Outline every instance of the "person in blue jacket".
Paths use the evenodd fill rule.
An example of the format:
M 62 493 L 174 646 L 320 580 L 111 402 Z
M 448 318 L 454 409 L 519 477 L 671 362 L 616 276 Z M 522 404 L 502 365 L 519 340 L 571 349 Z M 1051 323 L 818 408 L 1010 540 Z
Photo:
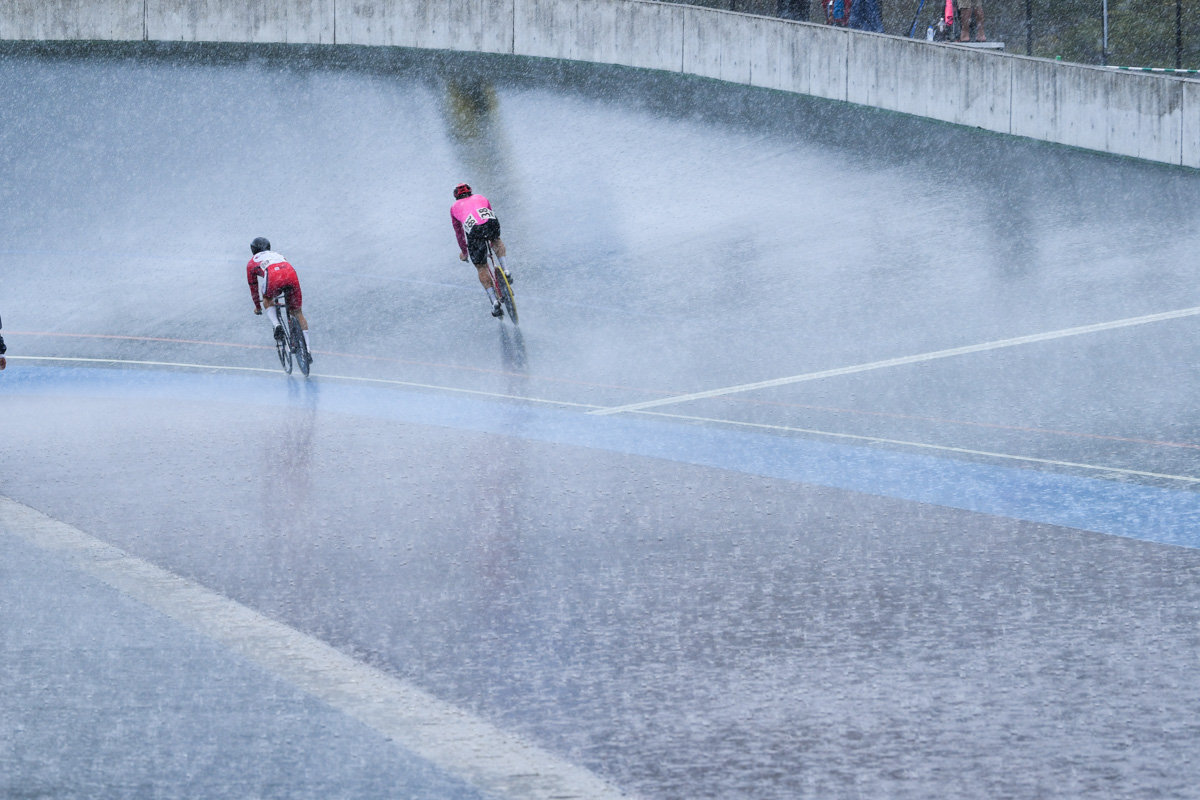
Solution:
M 848 18 L 848 27 L 852 29 L 882 33 L 884 32 L 878 0 L 854 0 L 850 7 Z

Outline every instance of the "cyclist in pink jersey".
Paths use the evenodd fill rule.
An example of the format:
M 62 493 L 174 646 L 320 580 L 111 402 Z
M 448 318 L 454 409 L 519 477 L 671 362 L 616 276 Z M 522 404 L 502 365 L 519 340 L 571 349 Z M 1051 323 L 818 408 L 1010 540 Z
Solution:
M 506 265 L 506 248 L 500 237 L 500 224 L 486 197 L 473 194 L 471 187 L 464 183 L 454 187 L 455 202 L 451 208 L 452 224 L 460 249 L 460 260 L 466 261 L 469 255 L 472 263 L 477 269 L 478 277 L 492 304 L 492 315 L 498 317 L 503 313 L 493 283 L 492 275 L 487 263 L 487 248 L 489 241 L 502 269 L 511 284 L 513 278 Z

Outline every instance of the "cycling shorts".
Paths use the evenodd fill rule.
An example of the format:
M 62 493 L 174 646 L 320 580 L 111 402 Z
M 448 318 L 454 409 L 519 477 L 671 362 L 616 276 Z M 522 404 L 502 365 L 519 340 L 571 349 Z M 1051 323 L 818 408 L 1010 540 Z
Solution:
M 472 263 L 479 267 L 487 263 L 487 242 L 501 237 L 499 220 L 494 218 L 475 226 L 467 236 L 468 250 Z
M 264 293 L 264 300 L 269 301 L 283 293 L 289 310 L 296 311 L 302 309 L 302 294 L 298 278 L 294 270 L 288 269 L 277 270 L 268 268 L 267 273 L 267 281 Z

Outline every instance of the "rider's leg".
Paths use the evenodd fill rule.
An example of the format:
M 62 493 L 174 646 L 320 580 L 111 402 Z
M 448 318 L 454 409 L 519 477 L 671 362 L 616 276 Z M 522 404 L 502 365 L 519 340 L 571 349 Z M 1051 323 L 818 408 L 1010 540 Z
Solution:
M 477 264 L 476 267 L 479 280 L 481 284 L 488 293 L 491 298 L 495 301 L 494 285 L 491 271 L 486 264 Z
M 480 282 L 485 290 L 492 307 L 493 316 L 498 316 L 500 312 L 500 305 L 494 285 L 492 277 L 491 271 L 486 264 L 476 264 L 477 272 Z
M 302 310 L 297 308 L 298 309 L 288 309 L 291 314 L 300 324 L 306 347 L 311 355 L 311 345 L 309 335 L 308 324 L 303 314 Z
M 278 328 L 280 324 L 277 308 L 273 303 L 268 303 L 266 306 L 266 312 L 274 328 Z
M 493 315 L 498 315 L 500 307 L 488 262 L 487 249 L 488 251 L 487 241 L 482 235 L 468 236 L 467 242 L 470 260 L 477 270 L 478 278 L 486 293 L 492 305 Z
M 497 237 L 490 242 L 502 270 L 509 275 L 509 280 L 513 279 L 507 267 L 506 260 L 506 247 L 501 239 Z

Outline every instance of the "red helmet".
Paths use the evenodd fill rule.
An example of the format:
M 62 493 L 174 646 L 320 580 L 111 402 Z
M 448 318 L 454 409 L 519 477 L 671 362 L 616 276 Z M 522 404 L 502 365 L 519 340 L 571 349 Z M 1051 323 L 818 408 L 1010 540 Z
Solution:
M 453 196 L 456 200 L 464 198 L 472 195 L 472 189 L 467 183 L 461 183 L 454 188 Z

